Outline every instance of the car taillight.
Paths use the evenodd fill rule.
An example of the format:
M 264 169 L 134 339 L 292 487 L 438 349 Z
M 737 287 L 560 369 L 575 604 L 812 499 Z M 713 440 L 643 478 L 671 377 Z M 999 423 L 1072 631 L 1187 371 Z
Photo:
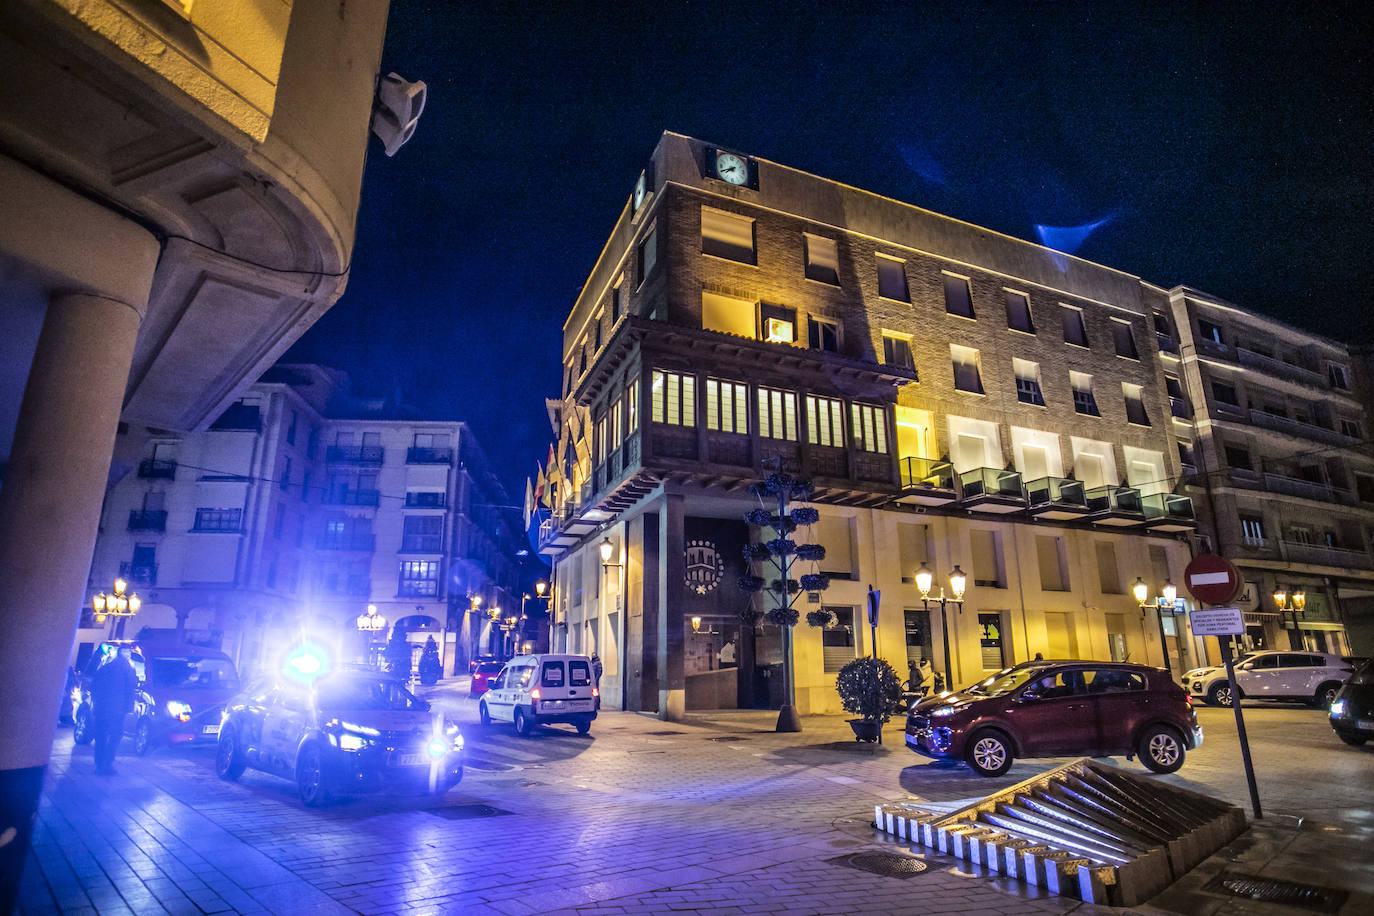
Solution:
M 599 689 L 593 685 L 592 692 L 592 697 L 599 697 Z
M 1185 694 L 1185 701 L 1187 705 L 1191 708 L 1193 704 L 1192 698 L 1190 694 Z
M 536 687 L 531 690 L 531 700 L 537 701 L 541 699 L 541 693 L 540 689 Z

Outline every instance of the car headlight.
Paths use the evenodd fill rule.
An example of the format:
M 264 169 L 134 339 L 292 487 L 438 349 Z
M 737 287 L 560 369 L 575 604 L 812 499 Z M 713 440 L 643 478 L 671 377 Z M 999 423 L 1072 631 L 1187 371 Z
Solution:
M 427 750 L 430 756 L 436 760 L 442 758 L 449 752 L 450 748 L 449 742 L 440 737 L 436 736 L 427 743 Z
M 957 708 L 953 706 L 947 706 L 931 711 L 931 717 L 945 717 L 953 715 L 957 710 Z
M 360 750 L 365 747 L 370 743 L 365 737 L 355 734 L 345 733 L 338 736 L 338 745 L 342 750 L 349 751 L 353 751 Z
M 181 701 L 172 700 L 165 703 L 165 708 L 169 716 L 182 722 L 186 722 L 190 719 L 192 711 L 192 707 L 188 704 Z
M 1345 715 L 1346 711 L 1346 700 L 1343 698 L 1335 700 L 1332 704 L 1329 711 L 1331 717 L 1340 717 Z

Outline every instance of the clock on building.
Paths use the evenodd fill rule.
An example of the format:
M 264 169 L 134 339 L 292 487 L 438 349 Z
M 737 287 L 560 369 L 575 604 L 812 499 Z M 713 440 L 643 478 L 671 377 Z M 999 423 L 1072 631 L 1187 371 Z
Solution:
M 732 185 L 753 187 L 752 176 L 752 164 L 748 158 L 725 150 L 714 149 L 710 160 L 715 177 Z

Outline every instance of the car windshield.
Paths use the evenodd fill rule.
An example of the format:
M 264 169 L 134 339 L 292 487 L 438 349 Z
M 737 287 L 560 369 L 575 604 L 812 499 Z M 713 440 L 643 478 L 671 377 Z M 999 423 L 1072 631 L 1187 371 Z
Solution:
M 987 683 L 978 685 L 978 695 L 993 697 L 1005 695 L 1017 689 L 1038 674 L 1043 669 L 1034 667 L 1015 669 Z
M 317 703 L 320 710 L 417 710 L 423 708 L 418 700 L 398 682 L 385 679 L 343 676 L 320 681 L 317 686 Z
M 502 670 L 503 664 L 499 662 L 480 663 L 476 669 L 476 673 L 485 674 L 494 674 Z
M 1374 684 L 1374 658 L 1364 662 L 1362 666 L 1357 669 L 1350 679 L 1350 683 L 1360 685 L 1367 685 Z
M 232 662 L 227 659 L 208 657 L 152 656 L 146 659 L 150 683 L 161 688 L 237 690 L 240 684 Z

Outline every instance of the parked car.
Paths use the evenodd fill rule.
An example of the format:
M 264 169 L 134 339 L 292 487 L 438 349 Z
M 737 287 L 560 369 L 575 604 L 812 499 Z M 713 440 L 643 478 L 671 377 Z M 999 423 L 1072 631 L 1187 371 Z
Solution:
M 479 655 L 471 659 L 469 663 L 470 673 L 475 673 L 479 665 L 486 663 L 494 663 L 500 666 L 504 664 L 496 655 Z
M 472 674 L 469 696 L 475 698 L 487 692 L 491 681 L 504 667 L 503 663 L 496 661 L 485 661 L 476 665 Z
M 301 800 L 310 807 L 325 804 L 338 794 L 403 788 L 442 794 L 461 780 L 463 773 L 463 737 L 457 725 L 430 713 L 429 704 L 413 696 L 400 680 L 360 668 L 339 670 L 304 683 L 286 677 L 262 679 L 225 706 L 215 765 L 220 778 L 236 781 L 248 767 L 295 780 Z
M 1247 654 L 1234 663 L 1236 680 L 1242 699 L 1272 699 L 1305 701 L 1312 705 L 1329 708 L 1343 680 L 1349 676 L 1355 666 L 1339 656 L 1302 650 L 1267 650 Z M 1192 669 L 1184 674 L 1181 681 L 1185 689 L 1196 699 L 1203 699 L 1211 705 L 1231 707 L 1233 700 L 1224 665 Z
M 527 735 L 535 725 L 558 723 L 574 724 L 579 734 L 587 734 L 597 715 L 599 692 L 594 676 L 592 660 L 588 656 L 557 654 L 515 656 L 493 680 L 479 703 L 479 718 L 484 727 L 496 721 L 513 723 L 517 735 Z
M 221 714 L 225 701 L 240 689 L 239 680 L 233 661 L 222 651 L 200 646 L 164 643 L 145 643 L 129 640 L 109 640 L 100 644 L 92 654 L 73 693 L 74 740 L 81 745 L 93 740 L 91 703 L 89 690 L 90 678 L 101 665 L 123 647 L 131 648 L 131 659 L 140 681 L 133 712 L 125 719 L 124 732 L 133 735 L 135 752 L 142 755 L 161 745 L 213 744 L 218 741 Z
M 1015 668 L 990 683 L 979 683 L 977 693 L 967 690 L 925 699 L 907 714 L 906 743 L 911 750 L 930 758 L 962 760 L 983 776 L 997 776 L 1006 772 L 1016 758 L 1075 756 L 1137 755 L 1154 772 L 1169 773 L 1181 768 L 1187 751 L 1201 745 L 1202 732 L 1187 694 L 1171 681 L 1166 670 L 1126 663 L 1069 661 L 1032 663 Z
M 1374 659 L 1364 661 L 1342 685 L 1330 707 L 1329 716 L 1332 728 L 1343 742 L 1352 746 L 1361 746 L 1374 736 Z

